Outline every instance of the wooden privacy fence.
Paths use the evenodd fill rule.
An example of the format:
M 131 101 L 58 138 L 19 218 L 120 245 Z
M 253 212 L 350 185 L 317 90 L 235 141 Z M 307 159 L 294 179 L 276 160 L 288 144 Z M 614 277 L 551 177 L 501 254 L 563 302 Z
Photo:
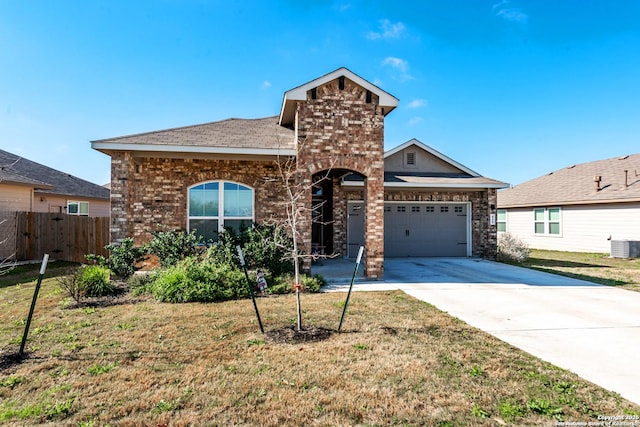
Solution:
M 91 217 L 79 216 L 56 213 L 16 212 L 16 260 L 28 260 L 41 259 L 46 252 L 52 260 L 61 260 L 75 262 L 86 262 L 85 254 L 99 254 L 108 257 L 108 253 L 104 248 L 109 242 L 109 217 Z

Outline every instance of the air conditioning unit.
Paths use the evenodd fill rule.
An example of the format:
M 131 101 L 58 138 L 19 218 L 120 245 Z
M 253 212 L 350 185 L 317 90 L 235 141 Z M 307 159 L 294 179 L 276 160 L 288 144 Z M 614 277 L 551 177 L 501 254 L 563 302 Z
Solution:
M 640 258 L 640 241 L 620 240 L 611 240 L 611 257 L 618 258 Z

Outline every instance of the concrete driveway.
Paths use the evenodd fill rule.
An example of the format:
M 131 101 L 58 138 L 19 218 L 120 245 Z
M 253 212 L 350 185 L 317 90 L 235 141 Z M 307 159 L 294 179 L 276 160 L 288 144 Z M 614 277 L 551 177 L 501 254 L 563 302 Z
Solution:
M 507 342 L 533 355 L 577 374 L 583 378 L 622 395 L 627 399 L 640 405 L 640 292 L 627 291 L 555 275 L 474 258 L 407 258 L 385 260 L 385 280 L 374 282 L 358 281 L 355 290 L 380 290 L 399 289 Z M 354 266 L 353 262 L 333 267 L 328 264 L 312 271 L 326 276 L 333 284 L 329 290 L 346 291 Z

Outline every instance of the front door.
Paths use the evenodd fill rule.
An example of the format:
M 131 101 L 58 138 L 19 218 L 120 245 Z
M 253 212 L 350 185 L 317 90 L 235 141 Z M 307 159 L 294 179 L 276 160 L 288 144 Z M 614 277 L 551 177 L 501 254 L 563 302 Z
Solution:
M 348 229 L 347 248 L 347 256 L 350 258 L 354 258 L 357 256 L 360 246 L 364 246 L 364 217 L 365 215 L 364 202 L 348 202 L 348 221 L 347 225 Z

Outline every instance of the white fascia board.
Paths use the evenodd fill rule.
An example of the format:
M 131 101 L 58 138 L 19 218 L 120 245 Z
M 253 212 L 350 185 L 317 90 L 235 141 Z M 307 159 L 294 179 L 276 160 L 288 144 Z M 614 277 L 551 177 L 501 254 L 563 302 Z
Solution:
M 386 107 L 397 107 L 399 100 L 392 95 L 371 83 L 352 72 L 346 68 L 342 67 L 321 77 L 285 92 L 284 99 L 297 100 L 306 100 L 306 92 L 311 89 L 319 86 L 335 79 L 341 76 L 345 76 L 359 85 L 379 96 L 379 105 Z
M 221 147 L 209 146 L 195 146 L 173 145 L 137 144 L 115 143 L 101 142 L 92 142 L 91 145 L 93 149 L 100 151 L 134 151 L 157 152 L 193 153 L 212 154 L 226 154 L 249 155 L 270 155 L 268 156 L 278 155 L 293 156 L 297 154 L 295 150 L 290 149 L 252 148 Z
M 384 158 L 387 158 L 408 147 L 414 145 L 438 158 L 447 163 L 475 177 L 480 177 L 481 175 L 473 170 L 441 153 L 433 148 L 423 143 L 415 138 L 414 138 L 384 153 Z
M 401 188 L 434 189 L 448 188 L 453 189 L 481 189 L 492 188 L 498 189 L 503 188 L 507 188 L 508 184 L 501 184 L 497 183 L 489 184 L 484 183 L 460 184 L 455 184 L 451 183 L 445 184 L 427 184 L 405 183 L 398 183 L 384 182 L 384 188 Z M 348 187 L 364 187 L 364 182 L 343 182 L 342 185 Z

